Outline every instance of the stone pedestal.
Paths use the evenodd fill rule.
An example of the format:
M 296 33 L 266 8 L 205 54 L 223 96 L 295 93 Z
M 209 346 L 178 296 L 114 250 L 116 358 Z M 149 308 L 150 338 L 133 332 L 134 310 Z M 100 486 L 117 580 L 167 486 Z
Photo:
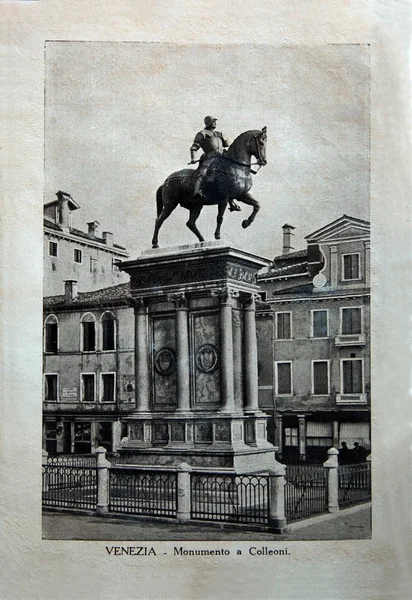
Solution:
M 122 263 L 120 268 L 130 274 L 132 299 L 135 309 L 136 410 L 128 417 L 128 438 L 120 448 L 125 463 L 150 465 L 178 465 L 185 462 L 194 467 L 230 468 L 239 473 L 275 468 L 275 447 L 267 441 L 266 428 L 268 416 L 259 410 L 257 399 L 257 351 L 255 313 L 255 301 L 258 297 L 257 274 L 269 261 L 218 242 L 213 242 L 163 249 L 148 250 L 135 260 Z

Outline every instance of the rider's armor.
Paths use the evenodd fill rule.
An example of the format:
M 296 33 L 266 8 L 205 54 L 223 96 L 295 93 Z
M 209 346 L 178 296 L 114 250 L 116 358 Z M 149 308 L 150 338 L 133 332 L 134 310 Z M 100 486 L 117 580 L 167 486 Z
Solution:
M 222 154 L 224 149 L 225 148 L 229 147 L 229 142 L 224 137 L 222 133 L 215 130 L 205 129 L 196 134 L 195 138 L 190 150 L 196 152 L 201 148 L 204 152 L 204 156 L 202 156 L 201 160 L 217 154 Z
M 204 161 L 208 158 L 219 155 L 222 155 L 225 150 L 230 145 L 228 140 L 223 136 L 222 132 L 207 128 L 206 128 L 196 134 L 192 145 L 190 148 L 191 155 L 193 159 L 196 152 L 200 149 L 202 149 L 204 154 L 200 157 L 199 166 L 193 175 L 195 183 L 194 187 L 193 196 L 202 196 L 201 188 L 205 177 L 208 171 L 208 166 Z M 241 210 L 230 198 L 229 203 L 230 210 Z M 207 125 L 213 120 L 212 117 L 205 117 L 205 124 Z

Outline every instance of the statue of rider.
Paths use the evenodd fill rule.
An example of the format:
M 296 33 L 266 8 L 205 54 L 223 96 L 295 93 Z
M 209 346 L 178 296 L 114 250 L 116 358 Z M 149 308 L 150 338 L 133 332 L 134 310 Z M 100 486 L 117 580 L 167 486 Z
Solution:
M 193 176 L 195 181 L 193 197 L 204 197 L 201 188 L 208 170 L 208 166 L 205 159 L 220 155 L 222 155 L 229 146 L 229 142 L 220 131 L 216 131 L 216 125 L 217 119 L 211 116 L 206 116 L 204 120 L 205 128 L 196 134 L 192 145 L 190 148 L 191 158 L 190 165 L 199 162 L 199 166 Z M 232 211 L 241 211 L 240 207 L 231 199 L 229 201 L 229 209 Z M 201 156 L 199 161 L 195 159 L 196 153 L 201 148 L 204 154 Z

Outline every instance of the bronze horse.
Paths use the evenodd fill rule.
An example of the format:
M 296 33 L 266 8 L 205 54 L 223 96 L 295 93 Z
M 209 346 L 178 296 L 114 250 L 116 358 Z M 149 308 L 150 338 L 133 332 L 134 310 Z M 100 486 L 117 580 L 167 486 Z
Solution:
M 195 225 L 204 205 L 218 205 L 217 225 L 214 235 L 215 239 L 220 239 L 220 231 L 224 215 L 229 199 L 237 200 L 253 207 L 253 211 L 249 217 L 242 222 L 242 227 L 246 228 L 250 226 L 260 208 L 259 204 L 249 192 L 252 186 L 252 169 L 251 156 L 255 157 L 259 166 L 266 165 L 266 126 L 261 130 L 252 130 L 243 133 L 236 138 L 225 154 L 205 159 L 203 165 L 207 165 L 208 169 L 202 188 L 203 197 L 193 197 L 194 182 L 193 177 L 195 169 L 185 169 L 171 174 L 157 190 L 157 215 L 152 243 L 153 248 L 158 248 L 158 233 L 161 226 L 179 204 L 190 211 L 190 215 L 186 225 L 197 237 L 201 243 L 205 240 Z

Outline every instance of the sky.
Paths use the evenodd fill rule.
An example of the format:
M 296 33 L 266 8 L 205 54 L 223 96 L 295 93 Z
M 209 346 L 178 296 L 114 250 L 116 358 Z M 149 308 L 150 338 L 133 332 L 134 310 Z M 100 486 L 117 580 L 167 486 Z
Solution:
M 150 43 L 76 42 L 50 42 L 46 44 L 45 87 L 45 203 L 53 200 L 58 189 L 70 193 L 80 206 L 73 216 L 73 226 L 86 231 L 86 222 L 98 219 L 101 231 L 113 231 L 115 242 L 125 246 L 133 257 L 150 247 L 156 213 L 155 191 L 170 173 L 186 167 L 190 159 L 189 149 L 196 133 L 203 128 L 203 118 L 210 114 L 218 119 L 218 128 L 232 141 L 242 132 L 267 126 L 267 163 L 253 178 L 252 193 L 262 207 L 251 227 L 243 231 L 240 223 L 252 210 L 243 204 L 241 213 L 226 213 L 222 229 L 222 239 L 239 248 L 270 258 L 282 252 L 282 225 L 289 223 L 295 227 L 294 249 L 305 248 L 305 236 L 345 214 L 369 220 L 369 47 L 360 45 L 332 45 L 321 47 L 275 47 L 264 45 L 181 45 Z M 185 225 L 189 212 L 179 206 L 159 231 L 160 247 L 198 242 Z M 197 224 L 206 240 L 212 240 L 218 207 L 204 207 Z

